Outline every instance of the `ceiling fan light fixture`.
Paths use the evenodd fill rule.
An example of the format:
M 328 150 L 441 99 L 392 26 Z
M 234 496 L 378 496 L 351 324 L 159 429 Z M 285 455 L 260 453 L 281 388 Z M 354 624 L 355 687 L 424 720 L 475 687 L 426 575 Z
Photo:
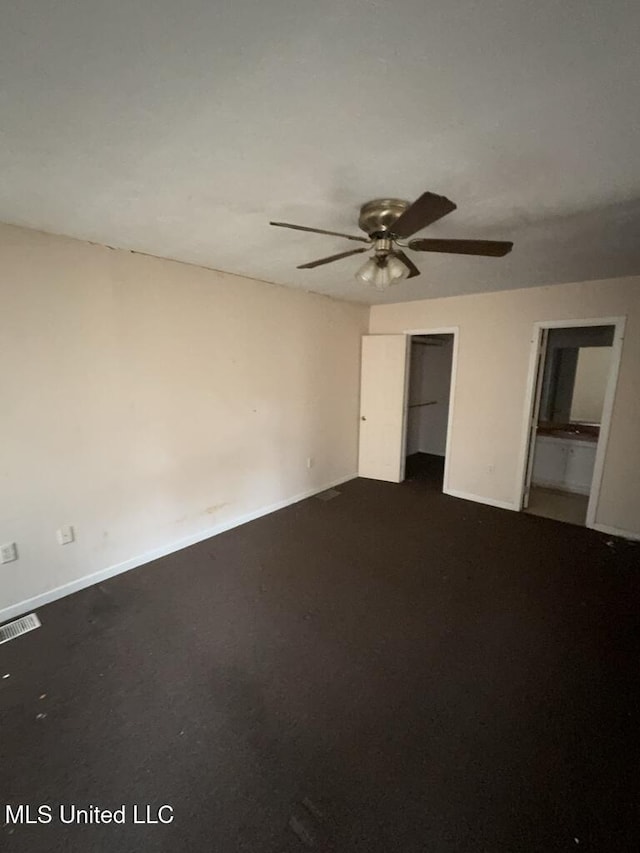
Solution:
M 381 291 L 386 289 L 389 286 L 407 277 L 410 272 L 409 268 L 400 259 L 390 254 L 385 256 L 377 256 L 373 258 L 369 258 L 361 268 L 356 273 L 355 277 L 359 282 L 370 285 Z
M 366 233 L 366 237 L 291 223 L 271 221 L 270 225 L 308 232 L 340 237 L 367 244 L 367 248 L 352 249 L 298 265 L 297 269 L 312 269 L 372 250 L 373 254 L 354 275 L 360 284 L 370 285 L 381 291 L 403 279 L 419 276 L 421 271 L 403 249 L 421 252 L 433 252 L 501 258 L 510 252 L 514 244 L 510 241 L 467 239 L 417 238 L 401 243 L 455 210 L 457 205 L 447 198 L 427 191 L 412 203 L 401 199 L 377 198 L 362 205 L 358 222 L 360 229 Z

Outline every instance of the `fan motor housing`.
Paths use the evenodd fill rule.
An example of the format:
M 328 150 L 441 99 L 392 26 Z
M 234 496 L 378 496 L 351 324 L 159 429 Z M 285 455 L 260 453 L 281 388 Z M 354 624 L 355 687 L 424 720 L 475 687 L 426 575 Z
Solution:
M 385 235 L 393 232 L 393 225 L 403 212 L 411 205 L 407 200 L 383 198 L 370 201 L 361 206 L 358 225 L 361 229 L 370 236 Z

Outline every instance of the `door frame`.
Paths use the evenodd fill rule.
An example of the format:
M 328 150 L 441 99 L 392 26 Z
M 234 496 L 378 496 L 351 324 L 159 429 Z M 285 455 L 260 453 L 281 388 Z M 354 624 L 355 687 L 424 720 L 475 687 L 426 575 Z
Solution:
M 534 377 L 533 399 L 529 424 L 525 463 L 525 477 L 520 509 L 528 509 L 535 451 L 534 442 L 542 399 L 542 394 L 547 355 L 548 328 L 542 327 L 539 331 L 536 358 L 536 367 Z
M 443 494 L 449 494 L 449 486 L 450 456 L 452 428 L 454 411 L 458 356 L 459 326 L 449 326 L 447 327 L 425 328 L 406 330 L 402 331 L 408 338 L 407 345 L 410 352 L 411 336 L 425 336 L 443 334 L 453 334 L 453 346 L 449 395 L 449 401 L 445 453 L 445 462 L 443 480 Z M 406 446 L 406 435 L 408 423 L 408 393 L 405 393 L 405 398 L 403 454 Z M 409 359 L 405 386 L 408 390 L 410 366 L 410 357 Z
M 533 326 L 528 375 L 526 389 L 522 436 L 518 470 L 519 498 L 518 510 L 522 511 L 524 507 L 527 471 L 527 461 L 531 438 L 531 424 L 536 404 L 536 390 L 538 371 L 538 354 L 543 330 L 562 328 L 575 328 L 597 326 L 615 326 L 611 352 L 611 361 L 605 394 L 600 428 L 585 524 L 587 528 L 596 529 L 595 520 L 598 506 L 611 420 L 622 353 L 626 316 L 607 317 L 538 321 Z

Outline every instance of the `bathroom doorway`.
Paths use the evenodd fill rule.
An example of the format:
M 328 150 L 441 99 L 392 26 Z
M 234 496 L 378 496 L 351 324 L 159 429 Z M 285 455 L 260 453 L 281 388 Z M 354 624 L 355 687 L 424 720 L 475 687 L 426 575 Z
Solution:
M 591 526 L 594 518 L 617 374 L 622 334 L 615 322 L 586 322 L 582 324 L 540 324 L 537 330 L 537 362 L 535 371 L 522 502 L 522 508 L 529 513 L 583 526 Z

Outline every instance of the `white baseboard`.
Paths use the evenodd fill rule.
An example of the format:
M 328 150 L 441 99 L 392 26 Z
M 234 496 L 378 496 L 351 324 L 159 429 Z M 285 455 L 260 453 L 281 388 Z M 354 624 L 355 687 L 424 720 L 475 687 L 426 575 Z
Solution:
M 450 496 L 472 501 L 503 509 L 514 511 L 520 511 L 520 507 L 511 502 L 499 501 L 487 498 L 470 493 L 454 490 L 444 490 L 443 493 Z M 590 528 L 602 533 L 635 541 L 640 541 L 640 533 L 626 530 L 597 523 L 594 523 Z
M 26 612 L 34 610 L 56 600 L 130 570 L 136 568 L 229 530 L 281 509 L 358 477 L 358 473 L 354 473 L 319 487 L 316 487 L 294 496 L 224 522 L 160 548 L 155 549 L 82 577 L 23 601 L 0 610 L 0 623 L 16 618 Z
M 501 501 L 462 491 L 446 489 L 442 492 L 448 495 L 454 497 L 479 503 L 498 508 L 514 511 L 519 511 L 519 507 L 515 504 L 513 502 Z
M 636 541 L 640 541 L 640 533 L 636 532 L 633 532 L 597 523 L 594 523 L 590 528 L 602 533 L 627 539 Z

